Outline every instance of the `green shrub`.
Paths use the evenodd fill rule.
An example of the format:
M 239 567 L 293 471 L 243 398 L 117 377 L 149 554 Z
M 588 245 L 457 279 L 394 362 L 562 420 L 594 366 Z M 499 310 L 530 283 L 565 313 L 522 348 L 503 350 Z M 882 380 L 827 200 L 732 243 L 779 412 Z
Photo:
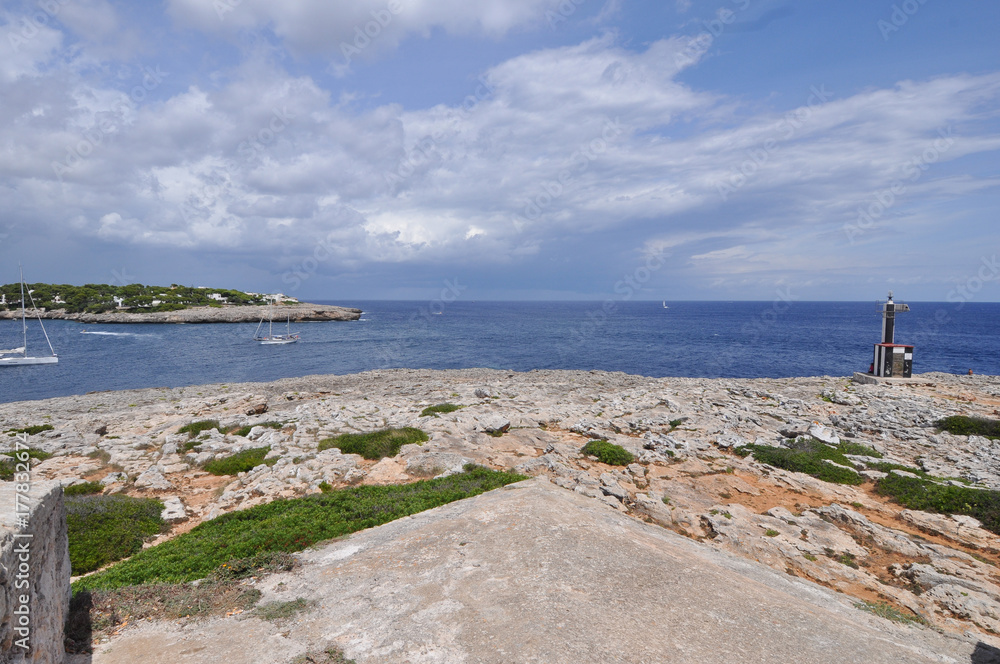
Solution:
M 288 618 L 297 613 L 309 608 L 311 603 L 304 598 L 299 597 L 294 600 L 283 602 L 270 602 L 256 606 L 255 613 L 264 620 L 274 621 Z
M 140 550 L 145 539 L 161 532 L 165 525 L 160 515 L 164 505 L 156 499 L 141 499 L 120 495 L 79 495 L 65 498 L 70 559 L 73 576 L 93 571 L 107 564 L 129 556 Z
M 53 456 L 52 454 L 32 448 L 23 448 L 0 453 L 0 480 L 9 481 L 14 479 L 17 464 L 30 460 L 42 461 Z
M 858 455 L 861 448 L 877 454 L 873 449 L 853 443 L 841 442 L 836 449 L 810 437 L 803 437 L 798 439 L 786 441 L 786 447 L 774 447 L 759 445 L 744 445 L 737 449 L 736 453 L 742 456 L 752 453 L 756 461 L 790 471 L 808 474 L 821 480 L 833 483 L 856 485 L 863 483 L 864 478 L 851 469 L 838 467 L 824 462 L 826 459 L 845 466 L 850 466 L 850 461 L 844 456 L 845 452 Z
M 318 542 L 386 523 L 395 519 L 478 494 L 527 478 L 518 474 L 473 468 L 465 472 L 447 477 L 401 485 L 353 487 L 291 500 L 280 500 L 224 515 L 200 524 L 190 531 L 156 546 L 141 551 L 129 559 L 97 574 L 78 580 L 73 589 L 115 587 L 147 583 L 180 582 L 203 578 L 225 562 L 267 552 L 296 552 Z
M 322 440 L 317 448 L 321 451 L 333 447 L 338 448 L 344 453 L 360 455 L 366 459 L 373 460 L 396 456 L 403 444 L 419 444 L 429 439 L 426 433 L 419 429 L 411 427 L 403 428 L 390 428 L 369 433 L 355 434 L 343 434 L 335 437 Z
M 177 433 L 187 433 L 189 438 L 193 438 L 203 431 L 215 429 L 220 431 L 222 434 L 218 420 L 204 420 L 190 423 L 179 428 Z
M 622 466 L 632 463 L 635 459 L 633 455 L 622 447 L 604 440 L 591 440 L 581 449 L 581 453 L 586 455 L 595 456 L 604 464 Z
M 974 435 L 983 436 L 992 439 L 1000 439 L 1000 421 L 977 417 L 963 416 L 950 416 L 938 421 L 937 426 L 943 430 L 956 435 Z
M 273 466 L 277 461 L 277 457 L 265 460 L 265 456 L 271 451 L 270 445 L 265 447 L 248 449 L 225 458 L 211 460 L 204 465 L 203 469 L 214 475 L 235 475 L 241 472 L 246 472 L 262 464 Z
M 103 490 L 104 486 L 101 482 L 95 481 L 91 481 L 68 486 L 64 488 L 64 496 L 75 496 L 99 493 Z
M 254 425 L 248 425 L 241 427 L 231 429 L 228 433 L 231 433 L 242 437 L 246 437 L 254 427 L 259 426 L 274 429 L 281 429 L 284 425 L 283 423 L 274 421 L 269 421 Z
M 878 616 L 897 622 L 905 624 L 917 623 L 920 624 L 926 624 L 926 620 L 918 615 L 902 612 L 886 602 L 873 602 L 867 601 L 855 603 L 855 607 Z
M 987 530 L 1000 535 L 1000 492 L 939 484 L 925 477 L 910 478 L 892 474 L 877 481 L 876 491 L 881 495 L 888 496 L 905 507 L 917 510 L 947 514 L 962 514 L 971 516 L 979 520 Z
M 53 426 L 49 424 L 45 424 L 43 425 L 35 425 L 20 429 L 15 428 L 6 431 L 11 435 L 22 434 L 36 435 L 41 432 L 53 430 Z
M 420 417 L 435 415 L 438 413 L 450 413 L 465 407 L 463 406 L 448 403 L 441 404 L 430 406 L 423 409 L 420 414 Z
M 266 551 L 249 557 L 229 560 L 221 565 L 212 572 L 211 578 L 219 581 L 234 580 L 239 580 L 252 577 L 258 577 L 281 571 L 289 571 L 300 565 L 296 558 L 289 553 L 278 551 Z

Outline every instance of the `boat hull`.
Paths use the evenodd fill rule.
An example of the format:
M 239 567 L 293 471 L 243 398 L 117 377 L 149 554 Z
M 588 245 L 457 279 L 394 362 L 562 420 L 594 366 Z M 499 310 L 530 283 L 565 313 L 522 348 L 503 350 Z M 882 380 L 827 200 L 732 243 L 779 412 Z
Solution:
M 45 364 L 54 364 L 58 362 L 58 357 L 0 357 L 0 366 L 36 365 Z

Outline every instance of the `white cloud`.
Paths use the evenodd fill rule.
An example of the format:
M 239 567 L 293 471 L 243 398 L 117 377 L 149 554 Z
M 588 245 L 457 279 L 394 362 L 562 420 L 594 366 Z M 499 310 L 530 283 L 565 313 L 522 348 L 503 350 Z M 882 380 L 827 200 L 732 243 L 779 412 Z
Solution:
M 219 0 L 212 2 L 197 0 L 167 0 L 167 11 L 178 23 L 210 33 L 234 34 L 238 31 L 268 27 L 291 49 L 298 52 L 344 56 L 344 45 L 358 49 L 360 58 L 393 49 L 410 34 L 425 36 L 438 27 L 452 34 L 481 34 L 497 39 L 516 27 L 544 24 L 543 13 L 553 5 L 552 0 L 353 0 L 349 2 L 329 2 L 325 0 L 289 0 L 279 3 L 262 0 Z

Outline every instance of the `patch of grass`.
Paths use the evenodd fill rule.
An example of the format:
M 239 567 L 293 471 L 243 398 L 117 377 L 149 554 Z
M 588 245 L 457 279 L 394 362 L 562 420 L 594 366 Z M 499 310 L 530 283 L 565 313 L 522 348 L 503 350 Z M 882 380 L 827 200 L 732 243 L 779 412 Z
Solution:
M 225 458 L 212 460 L 206 463 L 203 468 L 207 472 L 217 476 L 226 475 L 235 475 L 241 472 L 246 472 L 262 464 L 272 466 L 277 462 L 278 458 L 264 459 L 271 449 L 269 445 L 265 447 L 248 449 Z
M 300 597 L 293 600 L 282 602 L 271 602 L 260 605 L 256 608 L 255 613 L 260 617 L 266 620 L 273 621 L 279 621 L 290 617 L 297 613 L 306 609 L 311 605 L 305 598 Z
M 803 557 L 811 562 L 815 562 L 819 559 L 815 555 L 807 553 L 803 553 Z
M 802 437 L 795 440 L 786 441 L 786 447 L 772 447 L 760 445 L 745 445 L 734 451 L 742 457 L 752 453 L 756 461 L 794 472 L 805 473 L 824 481 L 841 484 L 858 485 L 864 483 L 864 478 L 854 471 L 825 463 L 824 459 L 846 466 L 850 466 L 850 462 L 843 454 L 861 454 L 860 450 L 866 450 L 865 456 L 870 456 L 869 452 L 878 453 L 870 448 L 854 443 L 841 442 L 836 449 L 810 437 Z
M 302 655 L 292 660 L 291 664 L 356 664 L 355 660 L 347 660 L 341 651 L 335 647 L 331 646 L 326 648 L 321 652 L 313 652 Z
M 667 496 L 663 496 L 661 500 L 662 500 L 663 504 L 668 505 L 670 505 L 670 498 Z
M 282 422 L 270 421 L 265 422 L 253 425 L 247 425 L 240 427 L 235 427 L 229 430 L 227 433 L 243 437 L 246 437 L 254 427 L 260 426 L 277 430 L 283 428 L 284 424 Z
M 343 453 L 358 454 L 369 460 L 376 460 L 397 455 L 401 447 L 406 444 L 418 444 L 429 440 L 428 435 L 422 430 L 411 427 L 389 428 L 377 431 L 359 434 L 344 434 L 322 440 L 317 448 L 321 451 L 333 447 L 339 448 Z
M 856 603 L 855 607 L 883 618 L 904 624 L 927 624 L 925 619 L 917 615 L 905 613 L 885 602 L 876 602 L 865 601 Z
M 844 455 L 848 454 L 875 458 L 880 460 L 884 456 L 872 447 L 849 441 L 842 440 L 837 447 L 837 451 Z
M 914 474 L 924 478 L 930 478 L 930 475 L 920 468 L 888 462 L 871 462 L 873 463 L 867 464 L 870 468 L 879 471 L 889 473 L 893 470 L 900 470 Z
M 764 534 L 768 537 L 775 537 L 779 535 L 780 533 L 779 531 L 772 529 L 767 529 Z
M 854 569 L 859 569 L 859 566 L 856 561 L 854 554 L 845 552 L 838 556 L 833 558 L 838 562 Z
M 329 493 L 334 490 L 332 486 L 328 481 L 324 481 L 319 483 L 318 487 L 322 493 Z
M 210 578 L 217 581 L 238 580 L 254 577 L 262 577 L 272 573 L 289 571 L 299 566 L 300 562 L 289 553 L 281 551 L 267 551 L 247 557 L 229 560 L 218 567 L 212 572 Z
M 1000 421 L 984 418 L 958 415 L 947 417 L 935 423 L 940 429 L 956 435 L 974 435 L 983 436 L 992 439 L 1000 439 Z
M 71 567 L 73 576 L 90 572 L 110 563 L 132 555 L 141 549 L 144 540 L 163 531 L 166 526 L 160 516 L 164 505 L 156 499 L 142 499 L 121 495 L 83 495 L 66 497 L 65 502 Z
M 877 481 L 876 490 L 880 495 L 889 496 L 896 502 L 911 509 L 947 514 L 964 514 L 978 519 L 987 530 L 1000 535 L 1000 491 L 986 490 L 939 484 L 925 477 L 911 478 L 891 474 Z
M 444 403 L 426 407 L 420 412 L 420 417 L 435 415 L 439 413 L 451 413 L 464 407 L 464 406 L 448 403 Z
M 9 435 L 13 436 L 20 434 L 36 435 L 45 431 L 49 431 L 54 429 L 53 425 L 47 424 L 35 425 L 19 429 L 17 428 L 13 428 L 6 431 Z
M 603 463 L 610 465 L 624 466 L 634 462 L 635 458 L 632 454 L 619 445 L 611 443 L 605 440 L 591 440 L 581 449 L 581 453 L 585 455 L 595 456 Z
M 177 433 L 187 433 L 190 440 L 202 432 L 214 429 L 222 433 L 219 422 L 216 420 L 203 420 L 201 421 L 192 422 L 179 428 Z
M 98 449 L 85 455 L 89 458 L 97 460 L 104 464 L 108 464 L 112 458 L 110 453 L 105 450 Z
M 862 503 L 855 501 L 854 501 L 849 504 L 856 510 L 865 508 L 864 507 Z
M 82 590 L 73 595 L 65 628 L 66 651 L 73 653 L 92 653 L 91 645 L 95 637 L 108 636 L 127 623 L 134 623 L 145 619 L 162 620 L 174 620 L 186 617 L 205 617 L 249 610 L 259 601 L 262 593 L 255 588 L 242 585 L 235 581 L 205 581 L 197 585 L 187 584 L 157 584 L 133 586 L 112 589 Z
M 6 481 L 10 481 L 14 479 L 18 463 L 22 464 L 31 460 L 42 461 L 53 456 L 52 454 L 32 448 L 23 448 L 19 450 L 0 453 L 0 480 Z
M 91 481 L 68 486 L 64 488 L 64 496 L 76 496 L 94 494 L 103 491 L 104 486 L 101 482 L 95 481 Z
M 497 488 L 527 478 L 518 474 L 474 467 L 462 473 L 443 478 L 400 485 L 353 487 L 291 500 L 278 500 L 248 509 L 230 513 L 200 524 L 187 533 L 145 550 L 106 570 L 79 580 L 74 585 L 74 589 L 107 588 L 146 583 L 174 583 L 202 578 L 227 561 L 267 552 L 295 552 L 319 542 L 386 523 L 395 519 Z

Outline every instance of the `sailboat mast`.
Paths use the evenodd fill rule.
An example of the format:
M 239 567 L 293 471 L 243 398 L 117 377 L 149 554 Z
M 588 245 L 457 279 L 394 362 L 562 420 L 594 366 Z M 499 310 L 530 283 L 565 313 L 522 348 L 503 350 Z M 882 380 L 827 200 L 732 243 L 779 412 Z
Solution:
M 22 315 L 23 355 L 27 358 L 26 329 L 26 319 L 24 297 L 23 267 L 19 264 L 19 271 L 21 295 Z

